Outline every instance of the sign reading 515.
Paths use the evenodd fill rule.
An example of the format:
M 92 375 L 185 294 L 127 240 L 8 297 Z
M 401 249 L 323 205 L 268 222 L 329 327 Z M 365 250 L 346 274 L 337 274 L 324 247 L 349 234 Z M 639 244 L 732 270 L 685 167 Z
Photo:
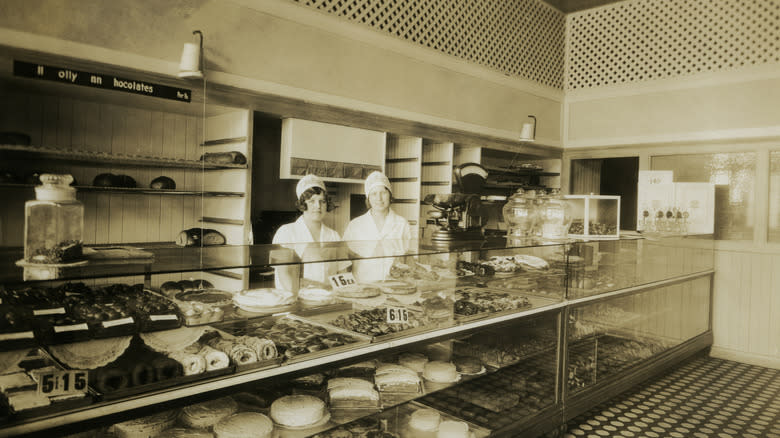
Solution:
M 54 396 L 68 394 L 75 394 L 87 392 L 88 372 L 83 370 L 71 370 L 67 371 L 45 372 L 38 374 L 38 385 L 37 390 L 38 394 L 44 395 L 49 397 Z

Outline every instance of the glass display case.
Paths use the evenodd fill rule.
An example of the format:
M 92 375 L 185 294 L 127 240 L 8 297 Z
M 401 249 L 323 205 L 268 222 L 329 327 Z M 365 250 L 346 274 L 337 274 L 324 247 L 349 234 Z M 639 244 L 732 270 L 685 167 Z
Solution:
M 570 237 L 595 239 L 602 238 L 617 238 L 620 234 L 620 196 L 592 195 L 567 195 L 563 197 L 570 207 L 572 220 L 568 233 Z
M 610 356 L 613 339 L 637 343 L 664 342 L 659 349 L 645 348 L 641 353 L 656 354 L 700 334 L 701 322 L 674 332 L 662 331 L 656 322 L 674 319 L 666 300 L 641 308 L 641 298 L 670 295 L 660 290 L 669 281 L 681 282 L 683 290 L 674 311 L 683 312 L 711 296 L 693 283 L 712 274 L 712 257 L 682 267 L 645 271 L 671 255 L 687 257 L 685 245 L 628 238 L 606 242 L 565 241 L 517 246 L 500 239 L 441 246 L 418 242 L 343 242 L 323 244 L 143 248 L 154 257 L 136 261 L 91 260 L 87 265 L 62 268 L 54 281 L 25 281 L 24 269 L 13 263 L 22 257 L 20 248 L 0 252 L 0 296 L 5 317 L 0 328 L 1 437 L 52 430 L 61 435 L 79 431 L 81 436 L 178 436 L 184 429 L 264 427 L 277 436 L 340 436 L 338 430 L 366 429 L 385 436 L 404 436 L 409 425 L 472 433 L 476 436 L 516 436 L 517 431 L 549 429 L 560 423 L 564 393 L 575 390 L 563 376 L 581 361 L 579 350 Z M 263 268 L 275 274 L 243 290 L 221 290 L 198 276 L 203 272 L 227 272 L 233 268 Z M 620 317 L 616 328 L 592 324 L 615 315 L 591 303 L 608 296 L 623 300 L 609 306 L 638 314 L 639 322 Z M 384 277 L 369 283 L 358 283 L 350 271 L 355 264 L 372 264 Z M 601 376 L 617 375 L 635 362 L 623 361 L 588 382 L 579 367 L 574 373 L 585 389 Z M 316 280 L 309 268 L 326 265 L 333 267 L 334 275 Z M 706 240 L 699 241 L 697 250 L 706 255 Z M 621 279 L 604 282 L 607 274 Z M 708 331 L 709 312 L 702 322 Z

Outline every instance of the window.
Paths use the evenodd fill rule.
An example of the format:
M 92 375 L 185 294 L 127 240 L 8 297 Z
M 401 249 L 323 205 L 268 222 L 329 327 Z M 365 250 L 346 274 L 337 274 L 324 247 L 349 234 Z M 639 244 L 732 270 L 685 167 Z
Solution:
M 780 243 L 780 151 L 772 151 L 770 154 L 770 171 L 769 175 L 770 181 L 769 186 L 769 194 L 768 241 L 774 243 Z
M 653 170 L 672 170 L 674 174 L 674 182 L 706 182 L 715 184 L 715 238 L 722 240 L 753 240 L 755 201 L 754 193 L 756 169 L 756 154 L 752 152 L 738 153 L 696 154 L 660 156 L 652 157 L 651 166 Z M 778 207 L 776 202 L 775 211 Z

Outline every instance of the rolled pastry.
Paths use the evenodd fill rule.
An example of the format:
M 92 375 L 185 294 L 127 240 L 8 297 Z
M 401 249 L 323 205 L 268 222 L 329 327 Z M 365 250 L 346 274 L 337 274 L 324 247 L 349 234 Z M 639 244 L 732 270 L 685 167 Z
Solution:
M 170 358 L 180 363 L 185 376 L 194 375 L 202 373 L 206 370 L 206 359 L 201 355 L 182 352 L 179 352 L 170 354 Z
M 205 361 L 205 367 L 206 371 L 209 371 L 221 369 L 228 367 L 230 363 L 228 356 L 225 352 L 217 350 L 209 346 L 204 346 L 199 353 L 199 356 L 203 357 Z
M 243 365 L 256 362 L 258 361 L 258 356 L 253 349 L 243 344 L 221 338 L 215 338 L 208 342 L 210 346 L 225 353 L 238 365 Z
M 249 336 L 241 336 L 237 340 L 251 348 L 257 355 L 260 360 L 269 360 L 277 357 L 277 351 L 274 342 L 268 339 Z

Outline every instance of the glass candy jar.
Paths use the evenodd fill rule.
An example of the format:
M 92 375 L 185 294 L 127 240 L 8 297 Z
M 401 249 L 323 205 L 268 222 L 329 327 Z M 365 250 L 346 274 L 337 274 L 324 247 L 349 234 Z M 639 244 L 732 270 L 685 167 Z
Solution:
M 523 239 L 532 237 L 532 234 L 537 221 L 537 214 L 534 203 L 534 199 L 526 194 L 523 189 L 518 189 L 515 193 L 510 196 L 502 210 L 503 216 L 508 228 L 507 235 L 508 238 L 518 238 Z
M 76 199 L 76 189 L 70 186 L 73 181 L 72 175 L 42 174 L 40 178 L 42 185 L 35 187 L 36 199 L 25 202 L 24 255 L 24 260 L 30 263 L 53 264 L 65 264 L 82 260 L 82 238 L 84 222 L 84 208 L 82 203 Z
M 539 218 L 541 233 L 541 237 L 547 239 L 566 239 L 572 220 L 571 209 L 567 202 L 562 197 L 559 189 L 551 189 L 551 193 L 541 207 Z

